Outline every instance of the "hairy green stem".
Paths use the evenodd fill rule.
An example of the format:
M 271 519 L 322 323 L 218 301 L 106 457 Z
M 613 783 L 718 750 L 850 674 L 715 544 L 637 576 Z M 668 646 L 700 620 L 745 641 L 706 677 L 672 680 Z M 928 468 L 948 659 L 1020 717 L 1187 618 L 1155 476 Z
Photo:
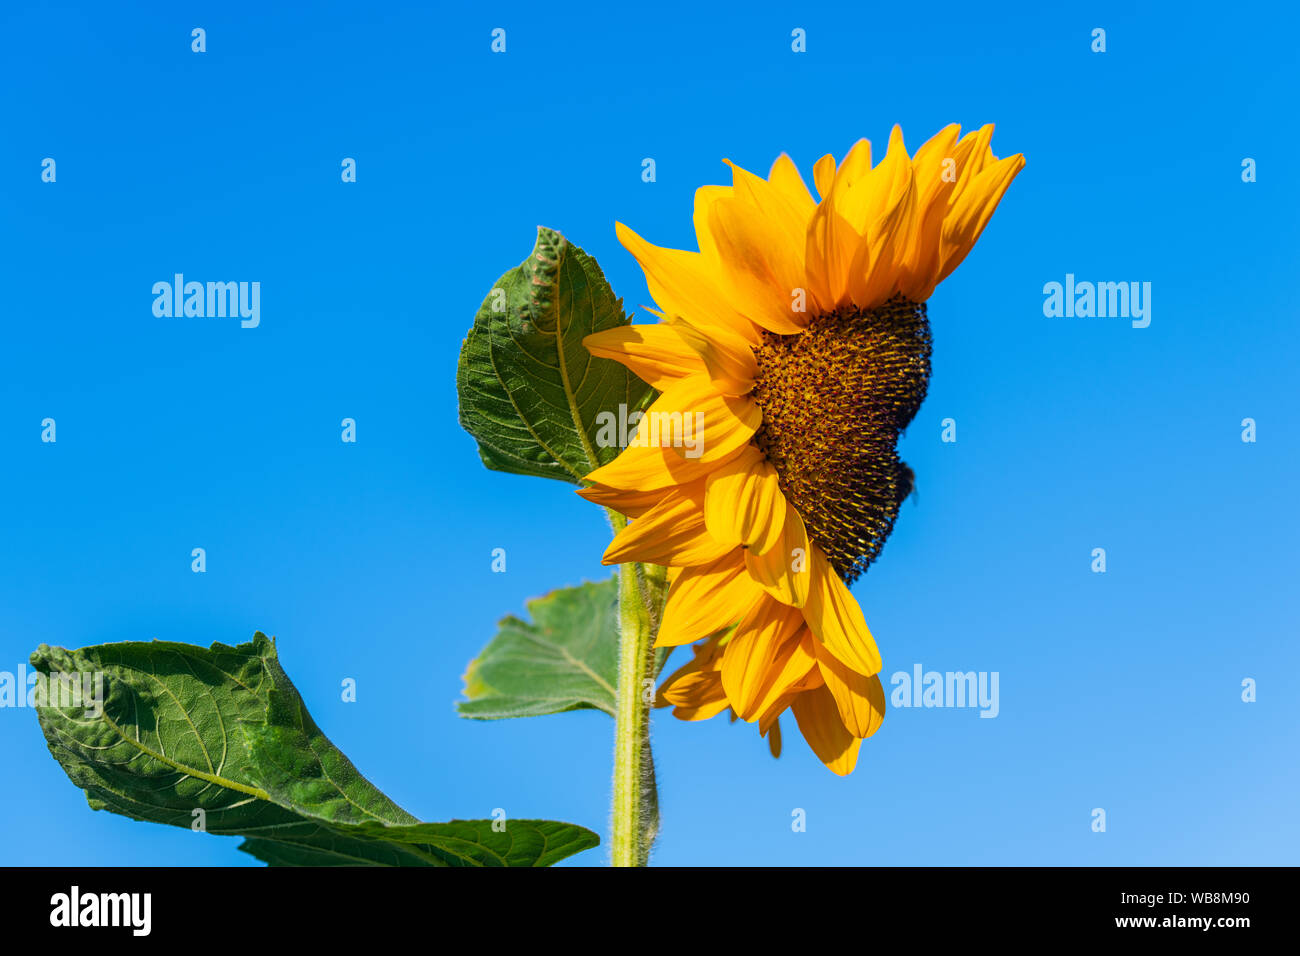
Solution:
M 620 648 L 617 692 L 612 814 L 612 863 L 616 866 L 640 866 L 646 863 L 653 834 L 647 798 L 654 793 L 653 768 L 649 760 L 648 732 L 649 704 L 645 699 L 649 669 L 649 627 L 634 565 L 626 564 L 619 568 L 619 602 Z
M 650 710 L 654 700 L 655 654 L 652 642 L 659 612 L 656 573 L 634 562 L 619 567 L 619 663 L 616 696 L 616 717 L 612 809 L 611 859 L 614 866 L 645 866 L 658 826 L 657 790 L 649 737 Z M 627 521 L 622 516 L 610 515 L 616 531 Z

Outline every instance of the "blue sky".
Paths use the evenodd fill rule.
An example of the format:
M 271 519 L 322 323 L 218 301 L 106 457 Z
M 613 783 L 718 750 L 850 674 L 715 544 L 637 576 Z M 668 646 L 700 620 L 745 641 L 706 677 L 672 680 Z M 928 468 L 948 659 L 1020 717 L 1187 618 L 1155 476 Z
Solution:
M 614 238 L 616 218 L 657 244 L 691 248 L 694 188 L 728 181 L 724 157 L 761 173 L 784 150 L 803 168 L 865 136 L 882 145 L 898 122 L 912 150 L 946 123 L 996 123 L 995 154 L 1024 153 L 1028 162 L 975 251 L 929 302 L 936 348 L 929 397 L 901 445 L 918 483 L 881 558 L 854 588 L 883 653 L 886 671 L 997 671 L 1001 696 L 996 720 L 969 709 L 892 709 L 849 779 L 828 774 L 789 725 L 778 762 L 750 726 L 654 719 L 664 823 L 655 862 L 669 864 L 1295 864 L 1300 658 L 1296 643 L 1296 240 L 1293 10 L 1265 4 L 1231 14 L 1157 4 L 957 5 L 763 4 L 718 13 L 702 6 L 313 4 L 44 4 L 0 14 L 0 264 L 7 340 L 0 352 L 0 670 L 15 670 L 39 642 L 71 646 L 130 639 L 243 642 L 258 629 L 278 636 L 281 657 L 321 726 L 373 781 L 418 817 L 552 817 L 607 831 L 612 722 L 598 712 L 481 724 L 454 716 L 462 671 L 504 615 L 552 588 L 604 576 L 605 519 L 562 483 L 486 472 L 457 420 L 454 369 L 462 338 L 492 281 L 528 254 L 537 224 L 556 227 L 596 257 L 630 308 L 650 301 L 640 269 Z M 225 840 L 94 813 L 51 759 L 29 709 L 0 709 L 0 864 L 254 864 Z M 154 317 L 150 287 L 179 271 L 194 279 L 261 281 L 261 324 Z M 1045 316 L 1043 285 L 1066 278 L 1152 283 L 1151 322 Z M 490 573 L 494 547 L 508 549 L 508 573 Z M 357 183 L 340 182 L 341 158 L 357 159 Z M 206 548 L 208 572 L 191 573 L 191 548 Z M 357 420 L 357 444 L 339 441 L 343 417 Z M 57 444 L 39 441 L 43 418 L 57 419 Z M 192 28 L 207 30 L 207 53 L 190 52 Z M 494 27 L 507 30 L 506 54 L 489 52 Z M 357 679 L 358 702 L 339 700 L 344 677 Z M 790 51 L 792 29 L 807 30 L 807 53 Z M 957 442 L 941 442 L 942 419 L 957 421 Z M 57 182 L 41 182 L 43 158 L 56 159 Z M 1097 547 L 1107 549 L 1106 574 L 1089 569 Z M 643 158 L 655 158 L 657 182 L 641 181 Z M 1106 809 L 1106 833 L 1092 832 L 1092 809 Z M 1257 421 L 1257 442 L 1240 440 L 1245 417 Z M 1257 161 L 1257 182 L 1241 181 L 1245 157 Z M 1096 27 L 1106 29 L 1106 53 L 1090 51 Z

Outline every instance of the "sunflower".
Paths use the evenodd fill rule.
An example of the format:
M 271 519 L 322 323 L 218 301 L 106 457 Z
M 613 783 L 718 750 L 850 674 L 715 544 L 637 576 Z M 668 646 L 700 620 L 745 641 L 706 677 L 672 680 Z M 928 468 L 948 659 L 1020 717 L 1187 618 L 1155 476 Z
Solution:
M 876 559 L 912 486 L 912 471 L 897 457 L 896 442 L 925 397 L 930 371 L 931 339 L 925 304 L 933 289 L 965 259 L 1024 160 L 1020 154 L 998 160 L 990 151 L 991 125 L 963 136 L 951 124 L 909 157 L 899 127 L 894 127 L 884 158 L 873 167 L 869 141 L 856 142 L 839 166 L 828 153 L 812 169 L 819 200 L 814 200 L 789 156 L 780 155 L 766 180 L 730 163 L 733 185 L 700 187 L 693 209 L 699 252 L 654 247 L 620 222 L 617 235 L 644 270 L 660 323 L 618 327 L 585 338 L 590 353 L 619 361 L 661 393 L 637 424 L 636 436 L 614 461 L 593 471 L 580 495 L 633 519 L 613 539 L 603 563 L 646 562 L 667 567 L 670 587 L 655 646 L 695 645 L 692 660 L 664 681 L 659 700 L 684 720 L 707 719 L 729 709 L 735 719 L 756 723 L 776 756 L 781 751 L 778 717 L 789 708 L 817 758 L 838 775 L 853 771 L 862 741 L 878 730 L 885 712 L 881 656 L 849 586 Z

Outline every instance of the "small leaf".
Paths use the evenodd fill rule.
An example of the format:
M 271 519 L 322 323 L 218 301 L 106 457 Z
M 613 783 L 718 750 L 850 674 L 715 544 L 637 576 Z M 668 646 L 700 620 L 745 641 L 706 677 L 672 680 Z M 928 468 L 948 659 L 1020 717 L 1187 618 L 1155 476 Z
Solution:
M 631 322 L 594 259 L 553 230 L 540 227 L 533 253 L 519 266 L 502 275 L 484 301 L 465 340 L 460 357 L 457 380 L 461 425 L 477 440 L 482 461 L 489 469 L 579 483 L 584 476 L 618 455 L 618 441 L 599 440 L 601 412 L 612 414 L 612 421 L 648 406 L 654 391 L 616 361 L 592 357 L 581 343 L 584 336 Z
M 555 590 L 525 603 L 533 622 L 508 615 L 500 621 L 498 634 L 469 665 L 463 677 L 465 699 L 456 703 L 460 716 L 476 719 L 496 719 L 545 715 L 581 709 L 599 709 L 614 717 L 619 649 L 617 572 L 610 580 Z M 660 672 L 673 648 L 658 648 L 655 652 L 655 675 Z M 645 585 L 652 588 L 659 586 L 652 581 Z
M 522 820 L 507 821 L 504 831 L 493 830 L 491 821 L 455 821 L 445 824 L 422 824 L 372 785 L 317 727 L 278 660 L 274 643 L 259 631 L 252 642 L 234 647 L 217 643 L 208 648 L 168 642 L 122 642 L 73 651 L 41 645 L 30 660 L 42 675 L 78 675 L 72 686 L 90 690 L 99 676 L 101 692 L 54 696 L 61 683 L 49 679 L 50 699 L 38 702 L 38 718 L 52 754 L 95 809 L 106 809 L 136 819 L 190 828 L 200 820 L 206 833 L 246 836 L 245 850 L 273 864 L 464 865 L 544 865 L 600 842 L 592 832 L 569 824 Z
M 509 615 L 500 621 L 498 634 L 470 665 L 464 677 L 466 698 L 456 705 L 461 716 L 482 719 L 533 716 L 593 707 L 614 715 L 618 660 L 618 602 L 617 577 L 606 581 L 557 590 L 526 603 L 533 623 Z

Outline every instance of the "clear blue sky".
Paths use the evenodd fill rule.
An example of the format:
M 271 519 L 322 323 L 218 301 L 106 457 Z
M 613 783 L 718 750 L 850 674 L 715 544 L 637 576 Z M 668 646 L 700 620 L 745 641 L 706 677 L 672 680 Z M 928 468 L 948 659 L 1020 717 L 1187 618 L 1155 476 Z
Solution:
M 538 223 L 556 227 L 596 256 L 629 307 L 650 302 L 640 270 L 614 238 L 617 218 L 658 244 L 690 248 L 695 187 L 728 181 L 723 156 L 761 173 L 785 150 L 802 166 L 901 124 L 911 149 L 947 123 L 998 123 L 993 150 L 1029 161 L 973 254 L 929 301 L 936 348 L 930 395 L 901 447 L 919 486 L 879 561 L 855 587 L 890 673 L 913 668 L 999 672 L 1000 716 L 955 709 L 892 709 L 849 779 L 831 776 L 789 726 L 785 757 L 773 762 L 752 726 L 654 721 L 665 825 L 655 860 L 665 864 L 1294 864 L 1300 855 L 1297 610 L 1297 239 L 1294 11 L 1277 3 L 1228 13 L 1179 4 L 888 5 L 562 5 L 147 3 L 124 6 L 6 3 L 0 26 L 0 246 L 5 342 L 0 354 L 0 670 L 15 670 L 39 642 L 71 646 L 130 639 L 239 642 L 266 630 L 321 726 L 384 791 L 423 819 L 536 815 L 606 829 L 613 722 L 597 712 L 484 725 L 454 716 L 462 671 L 504 615 L 551 588 L 603 576 L 604 517 L 561 483 L 486 472 L 456 418 L 455 365 L 462 338 L 492 281 L 527 255 Z M 252 864 L 227 840 L 95 814 L 48 755 L 31 710 L 0 710 L 0 864 Z M 153 317 L 151 285 L 179 271 L 194 279 L 261 281 L 261 324 Z M 1043 286 L 1070 273 L 1080 280 L 1152 282 L 1152 321 L 1045 317 Z M 358 680 L 359 702 L 340 702 L 342 678 Z M 494 547 L 508 549 L 508 573 L 490 573 Z M 206 547 L 208 572 L 191 573 L 191 548 Z M 489 52 L 492 28 L 507 29 L 507 53 Z M 357 159 L 358 182 L 340 182 L 342 157 Z M 339 441 L 344 416 L 358 421 L 356 445 Z M 57 419 L 57 445 L 39 441 L 44 417 Z M 207 53 L 191 53 L 191 28 L 207 29 Z M 808 53 L 790 52 L 793 28 L 806 29 Z M 957 443 L 940 442 L 941 420 L 957 420 Z M 1257 420 L 1258 442 L 1240 441 L 1244 417 Z M 57 182 L 40 182 L 43 158 L 57 160 Z M 1090 52 L 1094 27 L 1107 30 L 1107 52 Z M 1258 182 L 1242 183 L 1243 158 L 1257 160 Z M 1089 570 L 1096 547 L 1107 550 L 1106 574 Z M 1107 833 L 1090 830 L 1095 807 L 1107 810 Z M 1244 678 L 1257 681 L 1258 702 L 1241 702 Z M 793 809 L 807 811 L 807 833 L 791 832 Z M 657 183 L 641 181 L 644 157 L 656 159 Z

